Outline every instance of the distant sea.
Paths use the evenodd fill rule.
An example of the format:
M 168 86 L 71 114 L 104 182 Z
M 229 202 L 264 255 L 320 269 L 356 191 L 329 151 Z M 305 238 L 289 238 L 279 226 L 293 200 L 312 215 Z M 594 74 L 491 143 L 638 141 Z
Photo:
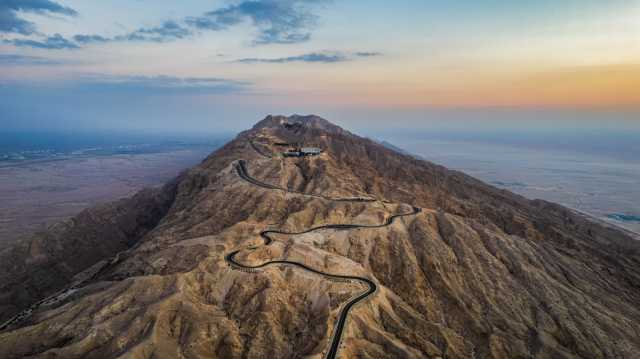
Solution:
M 640 134 L 636 132 L 611 131 L 513 132 L 476 132 L 472 131 L 440 132 L 415 131 L 408 133 L 387 134 L 383 138 L 396 146 L 430 161 L 443 165 L 451 169 L 459 170 L 500 188 L 504 188 L 532 199 L 538 198 L 562 204 L 568 207 L 579 210 L 605 221 L 640 233 Z

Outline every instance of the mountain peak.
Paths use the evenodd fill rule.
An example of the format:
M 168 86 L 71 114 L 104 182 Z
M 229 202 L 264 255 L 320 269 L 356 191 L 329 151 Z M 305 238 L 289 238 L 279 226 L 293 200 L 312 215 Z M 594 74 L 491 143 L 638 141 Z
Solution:
M 259 122 L 253 127 L 253 130 L 267 128 L 285 128 L 293 130 L 298 130 L 303 128 L 310 129 L 317 129 L 336 134 L 346 134 L 349 132 L 342 128 L 319 116 L 311 114 L 305 115 L 294 114 L 289 116 L 281 115 L 269 115 Z

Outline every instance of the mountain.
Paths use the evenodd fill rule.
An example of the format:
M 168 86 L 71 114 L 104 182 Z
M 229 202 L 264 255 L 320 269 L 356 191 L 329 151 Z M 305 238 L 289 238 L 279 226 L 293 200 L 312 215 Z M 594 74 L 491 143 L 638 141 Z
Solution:
M 378 142 L 383 146 L 400 153 L 406 155 L 411 155 L 410 153 L 403 149 L 398 147 L 391 143 L 383 140 L 383 141 Z
M 161 189 L 143 192 L 130 199 L 93 209 L 0 253 L 2 280 L 0 350 L 1 358 L 303 358 L 440 358 L 640 358 L 640 244 L 625 233 L 597 224 L 562 206 L 538 200 L 533 201 L 493 187 L 464 174 L 409 156 L 355 135 L 318 116 L 269 116 Z M 323 150 L 319 156 L 282 157 L 289 146 L 317 146 Z

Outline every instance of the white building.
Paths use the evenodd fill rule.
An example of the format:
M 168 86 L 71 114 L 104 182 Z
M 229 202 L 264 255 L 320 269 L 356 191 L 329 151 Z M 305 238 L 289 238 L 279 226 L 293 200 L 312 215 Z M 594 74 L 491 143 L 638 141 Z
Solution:
M 318 155 L 321 153 L 321 149 L 316 147 L 302 147 L 300 150 L 301 154 L 304 155 Z

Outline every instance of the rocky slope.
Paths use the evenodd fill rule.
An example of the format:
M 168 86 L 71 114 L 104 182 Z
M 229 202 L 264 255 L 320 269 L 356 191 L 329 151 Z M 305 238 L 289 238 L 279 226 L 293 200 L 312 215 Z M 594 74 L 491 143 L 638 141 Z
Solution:
M 44 232 L 36 233 L 32 238 L 20 242 L 0 252 L 0 323 L 5 321 L 19 310 L 24 309 L 43 297 L 49 295 L 73 281 L 73 277 L 96 263 L 132 246 L 145 234 L 155 227 L 168 210 L 175 194 L 175 183 L 170 183 L 160 190 L 144 190 L 130 199 L 96 207 L 82 212 L 72 219 L 56 224 Z
M 402 154 L 352 134 L 316 116 L 269 116 L 210 156 L 204 162 L 158 192 L 140 194 L 131 200 L 88 212 L 1 255 L 3 320 L 60 289 L 62 294 L 41 304 L 0 332 L 0 357 L 77 358 L 134 358 L 321 357 L 326 354 L 342 307 L 363 291 L 362 283 L 335 281 L 290 265 L 273 265 L 250 273 L 230 266 L 224 256 L 239 249 L 236 260 L 253 267 L 276 259 L 297 262 L 321 272 L 365 277 L 377 285 L 376 292 L 349 311 L 338 357 L 495 358 L 640 358 L 640 245 L 626 234 L 589 221 L 560 206 L 542 201 L 531 201 L 487 185 L 463 174 Z M 275 234 L 269 246 L 258 234 L 268 228 L 292 233 L 327 224 L 379 225 L 395 214 L 407 213 L 414 206 L 422 208 L 419 214 L 396 218 L 390 225 L 378 228 L 322 229 L 298 235 Z M 318 157 L 281 158 L 284 142 L 314 145 L 324 149 Z M 235 166 L 243 158 L 251 178 L 289 191 L 261 187 L 240 177 Z M 340 201 L 336 198 L 372 197 L 375 201 Z

